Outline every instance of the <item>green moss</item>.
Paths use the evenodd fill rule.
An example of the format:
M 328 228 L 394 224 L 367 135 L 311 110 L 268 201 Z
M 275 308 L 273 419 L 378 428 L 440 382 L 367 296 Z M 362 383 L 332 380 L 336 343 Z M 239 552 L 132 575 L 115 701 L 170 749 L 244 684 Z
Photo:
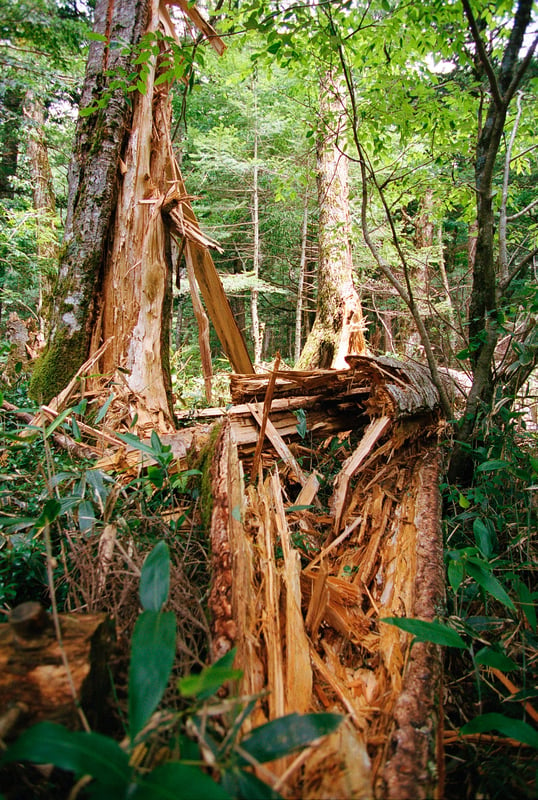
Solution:
M 210 432 L 208 441 L 199 453 L 193 468 L 200 470 L 201 474 L 200 481 L 200 499 L 201 519 L 203 530 L 208 532 L 210 530 L 213 505 L 212 477 L 216 443 L 222 428 L 222 423 L 214 425 Z
M 32 373 L 29 388 L 29 395 L 34 401 L 46 404 L 66 386 L 83 362 L 85 357 L 86 338 L 81 330 L 69 338 L 66 332 L 60 333 L 44 353 L 37 360 Z

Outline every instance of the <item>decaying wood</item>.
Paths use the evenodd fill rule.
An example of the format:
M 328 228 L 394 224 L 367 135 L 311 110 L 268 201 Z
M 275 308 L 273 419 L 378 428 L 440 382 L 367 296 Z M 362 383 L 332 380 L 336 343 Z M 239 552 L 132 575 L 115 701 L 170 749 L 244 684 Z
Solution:
M 24 729 L 41 720 L 48 720 L 66 725 L 71 729 L 79 727 L 80 722 L 71 686 L 66 673 L 60 648 L 53 627 L 42 609 L 35 611 L 39 604 L 28 604 L 19 612 L 17 608 L 13 610 L 14 624 L 0 626 L 0 720 L 10 720 L 8 735 L 13 739 Z M 63 648 L 68 661 L 76 695 L 92 725 L 102 724 L 107 709 L 105 704 L 110 682 L 109 667 L 113 644 L 113 626 L 105 614 L 81 615 L 59 615 Z
M 328 514 L 310 507 L 320 488 L 313 470 L 299 493 L 294 488 L 294 477 L 271 440 L 266 447 L 266 478 L 245 488 L 242 463 L 252 453 L 237 437 L 238 405 L 231 409 L 221 432 L 214 486 L 215 506 L 212 530 L 213 565 L 217 590 L 212 593 L 211 606 L 218 623 L 215 656 L 236 645 L 238 666 L 244 673 L 240 693 L 261 695 L 249 727 L 293 711 L 339 710 L 347 720 L 338 732 L 294 762 L 285 759 L 270 766 L 283 797 L 322 798 L 423 798 L 437 796 L 439 747 L 436 698 L 440 679 L 440 654 L 435 646 L 422 643 L 411 646 L 410 636 L 382 619 L 401 616 L 432 620 L 442 607 L 443 590 L 437 453 L 438 403 L 428 383 L 421 391 L 422 373 L 401 365 L 359 358 L 345 374 L 333 371 L 324 375 L 325 389 L 318 381 L 320 375 L 278 373 L 270 419 L 286 407 L 281 393 L 292 387 L 293 401 L 300 407 L 299 388 L 309 393 L 310 410 L 338 386 L 336 408 L 350 399 L 345 391 L 353 393 L 356 445 L 334 476 Z M 251 409 L 253 401 L 262 399 L 265 382 L 258 376 L 235 376 L 235 397 Z M 323 425 L 312 433 L 311 453 L 322 457 L 327 428 Z M 373 398 L 383 398 L 369 424 L 367 414 L 374 410 Z M 280 438 L 294 439 L 298 433 L 280 431 Z

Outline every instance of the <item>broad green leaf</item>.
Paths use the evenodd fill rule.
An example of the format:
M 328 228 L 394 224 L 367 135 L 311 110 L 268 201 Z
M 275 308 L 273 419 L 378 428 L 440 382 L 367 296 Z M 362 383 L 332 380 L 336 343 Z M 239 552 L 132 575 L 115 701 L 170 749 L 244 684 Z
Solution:
M 93 507 L 90 501 L 83 500 L 78 507 L 78 520 L 81 533 L 85 533 L 91 530 L 95 523 L 95 515 Z
M 48 722 L 42 722 L 24 732 L 14 744 L 9 747 L 0 760 L 1 764 L 15 761 L 26 760 L 39 764 L 50 763 L 61 769 L 72 772 L 79 776 L 88 774 L 99 780 L 101 784 L 119 788 L 127 785 L 131 777 L 131 769 L 129 765 L 129 757 L 113 739 L 96 733 L 72 732 L 60 725 Z
M 62 509 L 61 503 L 54 497 L 47 500 L 39 517 L 36 521 L 36 528 L 41 529 L 55 521 L 61 513 Z
M 176 623 L 174 613 L 168 612 L 144 611 L 139 617 L 135 625 L 131 646 L 131 656 L 129 674 L 129 730 L 131 741 L 141 731 L 160 702 L 168 683 L 174 662 L 176 646 Z
M 482 665 L 492 667 L 502 671 L 510 671 L 519 669 L 518 664 L 506 655 L 499 647 L 493 646 L 486 646 L 479 650 L 474 657 L 475 662 Z
M 87 33 L 87 38 L 92 41 L 108 42 L 107 36 L 104 36 L 106 35 L 95 32 L 91 32 Z
M 465 567 L 467 574 L 471 577 L 487 592 L 512 611 L 515 611 L 515 606 L 506 591 L 497 579 L 491 573 L 486 566 L 469 559 L 466 562 Z
M 343 719 L 342 715 L 331 713 L 308 714 L 302 715 L 293 713 L 267 723 L 251 731 L 241 742 L 241 747 L 254 758 L 261 763 L 277 759 L 305 747 L 315 740 L 336 730 Z M 240 765 L 245 765 L 246 761 L 242 761 Z
M 534 748 L 538 748 L 538 732 L 528 724 L 520 720 L 514 719 L 498 713 L 492 712 L 476 717 L 461 728 L 461 733 L 463 734 L 488 732 L 494 730 L 500 733 L 501 735 L 515 739 Z
M 233 800 L 223 787 L 213 781 L 211 777 L 198 768 L 177 762 L 168 762 L 156 768 L 150 773 L 142 778 L 138 778 L 136 789 L 128 796 L 134 800 L 186 800 Z
M 447 573 L 449 582 L 452 589 L 455 593 L 458 590 L 463 580 L 464 574 L 464 570 L 462 561 L 458 560 L 458 561 L 451 560 L 448 562 Z
M 452 628 L 438 621 L 429 621 L 407 618 L 384 618 L 379 621 L 393 625 L 409 633 L 413 634 L 418 641 L 427 642 L 431 642 L 443 646 L 456 647 L 464 650 L 467 646 L 459 634 Z
M 143 610 L 159 612 L 168 598 L 170 582 L 170 560 L 168 544 L 162 539 L 147 556 L 142 566 L 139 591 L 141 603 Z
M 493 554 L 495 549 L 495 533 L 491 526 L 487 524 L 479 518 L 476 518 L 473 523 L 473 531 L 476 544 L 479 549 L 486 559 L 490 559 Z
M 98 108 L 98 106 L 86 106 L 88 107 L 79 108 L 79 116 L 84 117 L 86 117 L 90 115 L 95 112 Z
M 509 462 L 502 460 L 491 460 L 481 464 L 476 467 L 476 472 L 485 472 L 496 471 L 502 469 L 504 469 L 509 466 Z
M 166 472 L 161 468 L 153 465 L 149 465 L 147 472 L 149 478 L 151 482 L 157 489 L 161 489 L 164 484 L 166 476 Z
M 236 800 L 282 800 L 282 796 L 268 785 L 264 783 L 252 773 L 236 768 L 224 771 L 222 778 L 222 784 L 225 790 Z

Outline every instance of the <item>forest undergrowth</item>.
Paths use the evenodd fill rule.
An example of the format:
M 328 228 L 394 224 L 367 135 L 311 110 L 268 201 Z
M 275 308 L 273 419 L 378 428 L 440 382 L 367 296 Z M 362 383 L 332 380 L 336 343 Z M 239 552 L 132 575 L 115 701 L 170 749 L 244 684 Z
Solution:
M 222 743 L 217 755 L 226 779 L 214 786 L 214 796 L 252 796 L 251 773 L 243 772 L 236 745 L 219 731 L 215 705 L 223 708 L 215 692 L 233 672 L 230 660 L 208 669 L 211 637 L 207 606 L 210 574 L 207 534 L 201 513 L 204 465 L 199 462 L 186 471 L 176 471 L 170 450 L 152 436 L 153 467 L 134 475 L 110 475 L 54 446 L 52 433 L 63 426 L 76 439 L 81 436 L 76 419 L 99 424 L 99 410 L 81 404 L 71 409 L 70 419 L 32 430 L 4 410 L 1 415 L 0 446 L 0 606 L 3 615 L 19 603 L 36 599 L 49 609 L 53 592 L 60 611 L 107 612 L 115 619 L 117 639 L 111 671 L 114 677 L 108 730 L 100 732 L 121 740 L 134 713 L 130 670 L 141 635 L 141 616 L 154 614 L 160 625 L 168 612 L 176 621 L 180 646 L 174 657 L 172 682 L 168 674 L 157 704 L 163 711 L 149 734 L 141 765 L 151 764 L 150 777 L 179 747 L 196 764 L 205 746 L 199 727 L 207 725 Z M 503 408 L 495 421 L 484 422 L 483 437 L 472 453 L 475 469 L 471 486 L 442 485 L 446 578 L 446 622 L 462 636 L 467 648 L 446 648 L 442 695 L 445 798 L 530 798 L 537 795 L 538 716 L 537 545 L 538 434 L 527 429 L 521 415 Z M 4 771 L 20 788 L 6 798 L 58 797 L 59 777 Z M 167 589 L 154 607 L 145 604 L 138 587 L 150 580 L 145 565 L 152 557 Z M 27 397 L 25 375 L 19 375 L 4 397 L 20 409 L 34 411 Z M 316 467 L 329 482 L 334 464 L 330 454 L 344 443 L 336 442 L 321 455 Z M 234 733 L 250 709 L 236 701 Z M 252 748 L 270 746 L 267 737 Z M 147 786 L 134 796 L 149 797 Z M 186 386 L 186 395 L 197 390 Z

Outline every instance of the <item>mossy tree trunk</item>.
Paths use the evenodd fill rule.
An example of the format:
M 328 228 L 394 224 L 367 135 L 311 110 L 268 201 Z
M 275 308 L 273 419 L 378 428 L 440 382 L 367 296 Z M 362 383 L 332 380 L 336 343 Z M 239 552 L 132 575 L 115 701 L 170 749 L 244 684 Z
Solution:
M 103 287 L 114 239 L 114 221 L 121 180 L 120 165 L 128 145 L 128 139 L 139 135 L 133 128 L 133 96 L 119 88 L 113 91 L 107 104 L 88 116 L 78 116 L 74 154 L 70 163 L 68 206 L 64 238 L 60 255 L 59 270 L 51 319 L 51 334 L 46 353 L 36 366 L 30 388 L 33 398 L 46 403 L 63 388 L 88 356 L 92 339 L 104 309 Z M 91 41 L 80 108 L 94 107 L 107 91 L 111 78 L 106 76 L 106 71 L 128 74 L 137 69 L 133 65 L 136 56 L 132 48 L 137 45 L 149 22 L 150 0 L 116 0 L 110 17 L 108 0 L 98 0 L 96 5 L 94 30 L 107 41 Z M 120 39 L 132 47 L 128 55 L 124 48 L 109 46 Z
M 359 296 L 354 286 L 348 184 L 348 162 L 343 150 L 343 135 L 346 119 L 343 93 L 339 93 L 337 80 L 331 72 L 327 72 L 320 83 L 320 114 L 322 125 L 317 144 L 317 185 L 319 209 L 319 231 L 318 290 L 316 319 L 304 347 L 298 364 L 299 368 L 346 368 L 345 356 L 349 354 L 362 354 L 366 349 L 363 328 L 363 318 Z

